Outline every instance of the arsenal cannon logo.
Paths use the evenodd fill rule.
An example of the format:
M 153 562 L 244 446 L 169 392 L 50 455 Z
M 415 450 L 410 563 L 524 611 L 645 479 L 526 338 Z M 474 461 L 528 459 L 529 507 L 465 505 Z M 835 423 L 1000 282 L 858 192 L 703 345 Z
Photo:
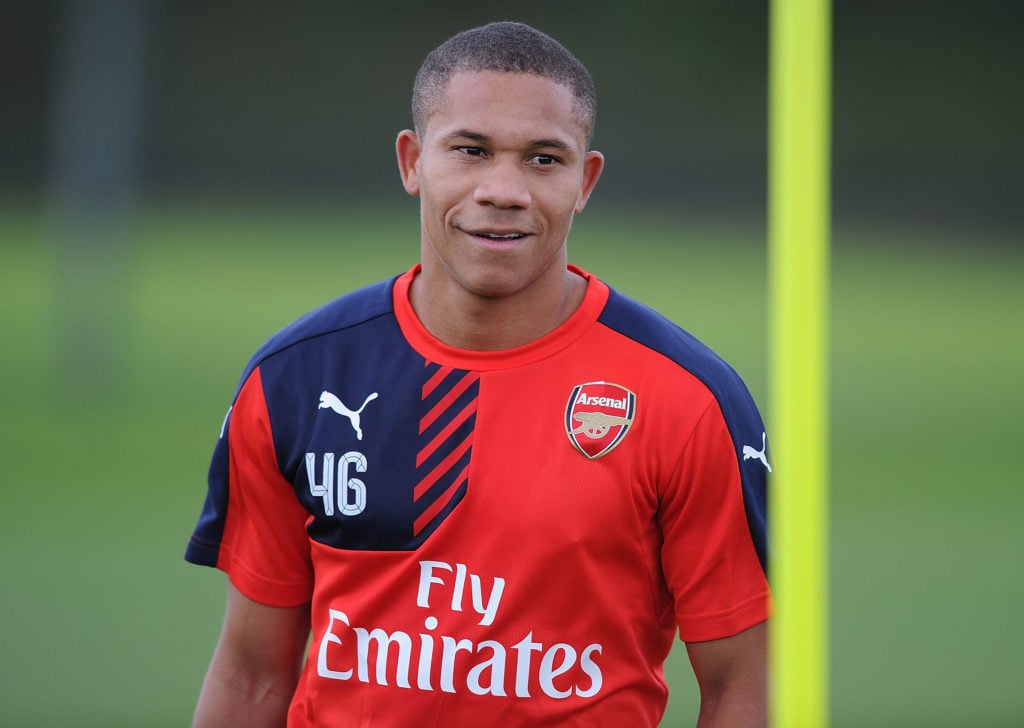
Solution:
M 588 459 L 594 460 L 608 453 L 620 443 L 627 433 L 634 419 L 636 404 L 636 394 L 620 385 L 606 382 L 591 382 L 575 386 L 569 398 L 565 413 L 565 427 L 568 438 L 575 448 Z

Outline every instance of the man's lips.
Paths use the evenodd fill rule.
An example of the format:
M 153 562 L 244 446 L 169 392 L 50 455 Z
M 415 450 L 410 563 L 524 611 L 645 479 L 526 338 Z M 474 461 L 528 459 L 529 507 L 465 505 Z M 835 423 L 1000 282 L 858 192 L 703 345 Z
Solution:
M 531 233 L 522 229 L 495 227 L 483 227 L 477 228 L 459 227 L 460 230 L 468 235 L 491 244 L 511 244 L 528 237 Z
M 460 228 L 465 232 L 473 236 L 499 239 L 516 239 L 527 236 L 529 233 L 520 229 L 502 228 L 478 228 L 474 229 L 466 228 Z

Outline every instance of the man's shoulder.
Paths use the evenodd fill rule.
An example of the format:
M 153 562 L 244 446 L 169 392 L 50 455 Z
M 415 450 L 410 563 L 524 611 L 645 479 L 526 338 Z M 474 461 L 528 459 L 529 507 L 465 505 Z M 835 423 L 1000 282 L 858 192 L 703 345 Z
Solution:
M 709 364 L 725 363 L 712 349 L 683 327 L 652 307 L 611 288 L 608 301 L 599 319 L 602 324 L 635 341 L 682 364 L 705 362 Z
M 600 323 L 623 336 L 668 359 L 700 380 L 717 396 L 738 387 L 746 389 L 738 374 L 719 354 L 693 334 L 655 309 L 611 288 L 607 305 L 599 318 Z
M 270 357 L 319 338 L 334 333 L 355 328 L 379 318 L 393 315 L 392 287 L 396 278 L 392 277 L 346 293 L 306 313 L 271 336 L 256 352 L 250 360 L 247 370 L 251 370 Z

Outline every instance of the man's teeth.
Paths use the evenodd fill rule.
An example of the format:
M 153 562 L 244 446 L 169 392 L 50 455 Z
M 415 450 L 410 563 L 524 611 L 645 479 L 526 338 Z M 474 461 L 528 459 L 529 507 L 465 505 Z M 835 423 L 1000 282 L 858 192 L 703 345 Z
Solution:
M 525 236 L 524 234 L 518 233 L 501 234 L 483 233 L 478 233 L 479 237 L 484 237 L 490 239 L 517 239 Z

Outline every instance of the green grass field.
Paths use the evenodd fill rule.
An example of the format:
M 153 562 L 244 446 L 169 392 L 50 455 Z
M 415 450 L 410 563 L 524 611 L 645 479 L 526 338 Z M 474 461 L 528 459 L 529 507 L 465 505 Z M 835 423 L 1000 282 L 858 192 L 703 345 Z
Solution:
M 300 313 L 347 289 L 407 268 L 416 258 L 416 210 L 412 207 L 354 214 L 147 214 L 127 243 L 118 278 L 103 287 L 116 355 L 93 376 L 68 359 L 58 340 L 69 310 L 89 310 L 89 300 L 66 301 L 76 269 L 62 273 L 45 221 L 10 208 L 0 215 L 0 352 L 2 488 L 0 492 L 0 726 L 179 726 L 187 723 L 220 623 L 224 584 L 221 574 L 184 564 L 181 554 L 204 495 L 207 460 L 242 365 L 265 337 Z M 1024 724 L 1024 630 L 1021 626 L 1024 482 L 1021 477 L 1024 350 L 1024 254 L 1009 248 L 852 233 L 838 236 L 833 260 L 832 709 L 834 726 L 1008 726 Z M 586 214 L 578 220 L 570 245 L 572 259 L 680 322 L 733 362 L 764 407 L 767 402 L 764 240 L 760 231 L 712 224 L 680 228 L 677 221 L 645 216 L 641 225 Z M 693 725 L 695 690 L 681 649 L 668 668 L 674 691 L 665 725 Z

